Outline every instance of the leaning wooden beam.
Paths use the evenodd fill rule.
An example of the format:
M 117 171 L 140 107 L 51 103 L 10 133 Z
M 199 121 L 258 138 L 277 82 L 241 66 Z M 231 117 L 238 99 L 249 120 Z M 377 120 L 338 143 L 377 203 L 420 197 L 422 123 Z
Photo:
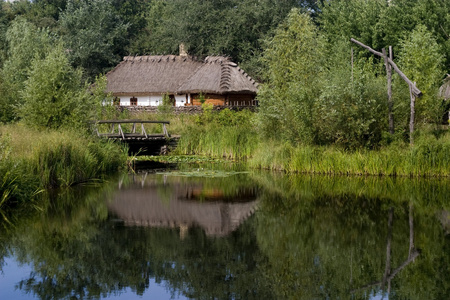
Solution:
M 393 279 L 398 273 L 412 262 L 420 255 L 420 250 L 414 249 L 408 259 L 403 262 L 399 267 L 393 270 L 391 274 L 387 277 L 387 281 L 389 281 Z M 354 293 L 371 287 L 381 285 L 383 281 L 377 281 L 364 286 L 357 289 L 351 290 L 350 293 Z
M 407 82 L 410 87 L 412 87 L 412 93 L 417 97 L 418 97 L 422 96 L 422 92 L 416 87 L 414 86 L 413 82 L 411 82 L 403 72 L 401 72 L 397 65 L 393 62 L 393 60 L 388 57 L 386 57 L 386 58 L 388 62 L 400 76 L 403 80 Z M 351 42 L 352 42 L 366 49 L 374 54 L 384 58 L 385 56 L 381 53 L 358 41 L 352 38 L 351 37 Z

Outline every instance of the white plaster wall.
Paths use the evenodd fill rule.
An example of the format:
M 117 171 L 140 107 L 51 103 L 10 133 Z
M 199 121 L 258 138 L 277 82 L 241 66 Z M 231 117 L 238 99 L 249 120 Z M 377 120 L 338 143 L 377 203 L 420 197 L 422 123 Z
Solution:
M 184 106 L 186 102 L 186 95 L 176 95 L 175 98 L 175 106 Z
M 120 106 L 129 106 L 130 104 L 130 97 L 121 97 L 123 96 L 119 97 L 120 99 Z
M 137 105 L 140 106 L 148 106 L 149 104 L 149 97 L 147 96 L 145 97 L 136 97 L 138 100 Z
M 149 96 L 143 96 L 139 97 L 134 97 L 137 98 L 137 105 L 140 106 L 149 106 L 151 101 Z M 130 106 L 130 98 L 131 100 L 132 96 L 121 96 L 120 99 L 120 105 L 123 106 Z
M 162 104 L 162 96 L 150 96 L 149 99 L 150 103 L 148 104 L 151 106 L 160 106 L 158 105 Z
M 159 96 L 150 96 L 136 97 L 138 102 L 137 105 L 140 106 L 158 106 L 162 104 L 162 95 L 157 95 Z M 176 95 L 175 98 L 175 106 L 184 106 L 186 102 L 186 95 Z M 123 106 L 130 106 L 130 100 L 131 96 L 121 96 L 120 99 L 120 105 Z

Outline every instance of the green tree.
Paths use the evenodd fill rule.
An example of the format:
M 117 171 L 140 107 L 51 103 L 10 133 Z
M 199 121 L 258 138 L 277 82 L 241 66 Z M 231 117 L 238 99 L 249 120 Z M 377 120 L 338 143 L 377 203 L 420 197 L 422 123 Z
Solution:
M 67 9 L 61 14 L 60 21 L 60 31 L 68 51 L 70 60 L 74 67 L 82 67 L 85 71 L 88 77 L 92 79 L 97 75 L 104 72 L 118 63 L 121 59 L 126 41 L 126 36 L 128 25 L 124 23 L 116 12 L 110 1 L 105 0 L 85 1 L 76 1 L 72 0 L 67 2 Z
M 342 38 L 346 39 L 355 38 L 367 45 L 379 50 L 390 45 L 394 47 L 419 24 L 425 25 L 428 30 L 434 35 L 437 42 L 441 47 L 441 53 L 445 56 L 447 68 L 450 66 L 450 2 L 445 0 L 374 0 L 370 1 L 362 0 L 355 0 L 351 1 L 343 0 L 335 0 L 331 1 L 327 1 L 319 5 L 321 12 L 318 18 L 321 27 L 328 39 L 332 42 L 336 42 Z M 372 54 L 365 52 L 367 57 Z M 356 51 L 366 51 L 361 48 Z
M 438 91 L 441 81 L 445 74 L 443 67 L 444 57 L 441 53 L 441 48 L 432 34 L 427 29 L 424 25 L 419 25 L 407 36 L 400 41 L 400 47 L 398 55 L 398 65 L 411 81 L 416 82 L 419 89 L 423 92 L 423 96 L 416 101 L 416 122 L 437 122 L 441 119 L 443 112 L 440 99 L 438 97 Z M 406 102 L 409 103 L 409 97 L 406 97 Z M 409 95 L 409 93 L 404 91 L 403 94 Z
M 374 66 L 373 58 L 367 59 L 363 58 L 355 59 L 353 67 L 351 63 L 350 50 L 351 46 L 349 41 L 341 41 L 336 43 L 328 51 L 323 80 L 315 107 L 315 118 L 314 126 L 317 134 L 316 141 L 321 144 L 335 144 L 352 149 L 361 147 L 374 148 L 380 144 L 387 122 L 386 80 L 384 76 L 378 76 L 380 70 Z
M 287 140 L 305 143 L 312 143 L 314 139 L 313 120 L 314 102 L 318 92 L 323 63 L 323 43 L 318 34 L 317 29 L 308 15 L 302 13 L 297 9 L 292 9 L 285 22 L 279 26 L 273 39 L 268 41 L 268 47 L 264 54 L 263 60 L 267 67 L 267 77 L 268 83 L 261 87 L 258 97 L 260 104 L 260 127 L 263 134 L 269 137 L 275 137 L 279 136 Z
M 380 16 L 388 6 L 386 0 L 371 0 L 373 1 L 359 0 L 348 1 L 342 0 L 326 1 L 321 7 L 321 13 L 318 18 L 321 29 L 325 34 L 330 42 L 334 43 L 344 39 L 348 40 L 352 37 L 357 39 L 365 44 L 376 48 L 380 46 L 380 41 L 376 31 L 381 29 L 376 27 L 380 20 Z
M 19 17 L 12 22 L 6 33 L 6 40 L 8 45 L 7 52 L 7 59 L 4 63 L 0 76 L 3 80 L 3 94 L 0 100 L 0 120 L 4 122 L 10 121 L 17 117 L 13 108 L 21 103 L 21 97 L 20 92 L 24 87 L 24 83 L 27 79 L 29 75 L 30 62 L 35 59 L 42 59 L 50 49 L 51 45 L 51 39 L 47 30 L 42 30 L 38 29 L 32 24 L 21 17 Z
M 185 1 L 181 0 L 155 0 L 150 3 L 146 16 L 147 24 L 145 29 L 132 40 L 129 50 L 131 53 L 178 54 L 178 45 L 184 42 L 190 55 L 203 56 L 215 54 L 230 56 L 232 60 L 241 64 L 247 72 L 254 76 L 262 72 L 258 59 L 262 51 L 262 39 L 272 35 L 279 23 L 283 21 L 292 7 L 297 7 L 302 4 L 307 9 L 306 1 L 285 0 L 281 1 L 265 0 L 246 0 L 242 1 L 232 0 Z
M 6 58 L 6 44 L 7 46 L 6 38 L 6 34 L 8 22 L 4 8 L 4 3 L 0 1 L 0 70 L 3 64 L 3 63 Z
M 96 97 L 91 97 L 87 89 L 82 82 L 82 73 L 80 69 L 75 70 L 70 64 L 63 46 L 59 43 L 52 49 L 44 59 L 36 59 L 32 61 L 30 69 L 29 77 L 24 84 L 24 89 L 21 93 L 23 100 L 23 104 L 18 107 L 19 115 L 27 124 L 36 127 L 58 128 L 62 126 L 69 125 L 82 126 L 86 124 L 88 120 L 93 119 L 93 114 L 97 111 L 93 102 Z
M 146 17 L 146 12 L 151 6 L 154 1 L 148 0 L 113 0 L 112 4 L 118 14 L 125 24 L 129 25 L 127 29 L 127 42 L 125 48 L 127 53 L 136 53 L 130 45 L 131 42 L 135 40 L 139 36 L 144 34 L 145 28 L 147 24 Z

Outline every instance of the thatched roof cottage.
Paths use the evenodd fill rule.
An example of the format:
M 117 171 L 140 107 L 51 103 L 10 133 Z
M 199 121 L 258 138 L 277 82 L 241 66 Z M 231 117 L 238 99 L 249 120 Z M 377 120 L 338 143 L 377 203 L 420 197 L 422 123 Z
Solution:
M 200 105 L 203 101 L 217 105 L 254 105 L 257 88 L 257 83 L 246 73 L 226 57 L 218 56 L 209 56 L 201 60 L 184 54 L 179 56 L 174 55 L 152 56 L 130 56 L 124 57 L 123 61 L 107 74 L 107 92 L 113 95 L 120 105 L 127 106 L 157 106 L 161 104 L 163 96 L 167 94 L 174 106 Z

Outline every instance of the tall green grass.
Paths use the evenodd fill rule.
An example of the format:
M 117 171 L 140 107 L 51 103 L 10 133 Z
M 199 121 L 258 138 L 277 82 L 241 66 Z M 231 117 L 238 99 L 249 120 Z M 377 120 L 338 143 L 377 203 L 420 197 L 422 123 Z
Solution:
M 119 146 L 109 141 L 97 141 L 83 137 L 71 136 L 54 137 L 51 142 L 47 141 L 39 143 L 33 151 L 31 159 L 31 169 L 33 174 L 37 174 L 41 180 L 42 187 L 52 187 L 69 186 L 101 177 L 106 173 L 116 170 L 121 166 L 125 166 L 127 155 Z
M 288 142 L 281 142 L 277 140 L 264 140 L 260 139 L 254 120 L 255 114 L 250 112 L 233 112 L 226 110 L 219 113 L 205 107 L 203 115 L 145 114 L 137 116 L 141 119 L 169 120 L 171 123 L 169 127 L 170 132 L 181 135 L 178 146 L 174 153 L 178 155 L 201 155 L 213 157 L 247 161 L 249 167 L 301 173 L 343 175 L 408 176 L 412 177 L 419 176 L 450 176 L 450 133 L 443 131 L 439 134 L 435 134 L 429 129 L 424 130 L 418 135 L 414 146 L 401 142 L 393 143 L 376 150 L 363 149 L 351 150 L 345 150 L 337 146 L 294 145 Z
M 0 198 L 2 203 L 9 201 L 25 199 L 29 197 L 38 190 L 50 188 L 71 186 L 80 183 L 96 179 L 100 179 L 106 174 L 126 165 L 127 151 L 121 145 L 99 139 L 70 131 L 38 131 L 24 127 L 19 124 L 0 127 Z
M 283 144 L 271 141 L 259 146 L 249 161 L 249 166 L 255 168 L 261 168 L 294 172 L 319 174 L 350 175 L 409 176 L 411 177 L 420 176 L 450 176 L 450 134 L 448 133 L 439 139 L 432 135 L 425 135 L 418 138 L 414 146 L 399 144 L 387 146 L 378 150 L 368 150 L 364 149 L 349 151 L 330 146 L 325 147 L 304 145 L 300 146 L 293 146 L 287 142 Z
M 181 136 L 177 148 L 173 153 L 179 155 L 202 155 L 216 158 L 239 159 L 245 159 L 251 156 L 258 144 L 258 135 L 253 123 L 254 113 L 249 111 L 242 111 L 236 112 L 226 109 L 219 112 L 211 110 L 213 106 L 203 105 L 203 114 L 197 115 L 165 113 L 153 114 L 138 113 L 133 117 L 144 120 L 167 120 L 171 122 L 168 127 L 169 133 Z
M 250 157 L 258 144 L 258 137 L 251 129 L 238 127 L 213 126 L 199 127 L 192 126 L 183 133 L 177 147 L 176 153 L 181 154 L 187 154 L 204 155 L 214 157 L 232 159 L 244 159 Z

